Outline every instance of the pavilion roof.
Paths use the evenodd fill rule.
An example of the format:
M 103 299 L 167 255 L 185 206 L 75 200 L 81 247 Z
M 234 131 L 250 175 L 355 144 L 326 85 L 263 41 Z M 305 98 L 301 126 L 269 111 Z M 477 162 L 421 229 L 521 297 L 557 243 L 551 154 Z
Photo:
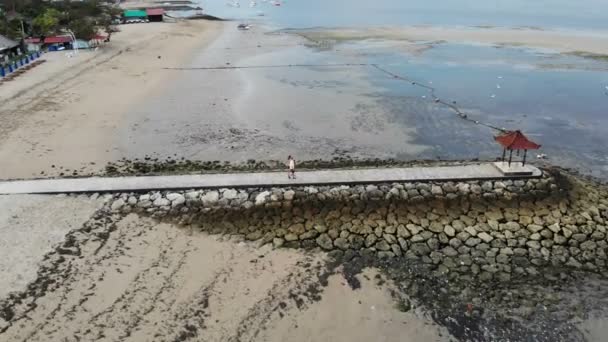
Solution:
M 495 140 L 506 149 L 511 150 L 529 150 L 538 149 L 542 146 L 530 140 L 520 131 L 516 130 L 517 131 L 510 131 L 495 137 Z

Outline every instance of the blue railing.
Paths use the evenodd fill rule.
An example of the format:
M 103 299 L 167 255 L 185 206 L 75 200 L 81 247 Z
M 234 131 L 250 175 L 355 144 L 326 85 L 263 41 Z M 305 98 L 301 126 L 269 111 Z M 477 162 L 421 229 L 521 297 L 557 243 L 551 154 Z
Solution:
M 4 77 L 37 59 L 41 56 L 41 52 L 36 52 L 23 56 L 21 56 L 16 59 L 5 65 L 0 65 L 0 77 Z

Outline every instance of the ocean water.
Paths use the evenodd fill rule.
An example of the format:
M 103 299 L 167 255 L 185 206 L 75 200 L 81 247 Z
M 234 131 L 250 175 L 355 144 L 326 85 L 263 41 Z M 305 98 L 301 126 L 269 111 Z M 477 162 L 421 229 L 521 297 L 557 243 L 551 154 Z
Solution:
M 299 62 L 309 60 L 318 63 L 359 63 L 376 64 L 389 71 L 428 86 L 435 88 L 435 94 L 445 101 L 454 104 L 472 120 L 506 129 L 521 129 L 532 139 L 543 145 L 542 151 L 552 163 L 576 168 L 599 177 L 608 178 L 608 62 L 558 54 L 550 51 L 486 45 L 438 44 L 418 54 L 395 48 L 396 42 L 373 40 L 341 42 L 327 50 L 311 48 L 299 55 Z M 279 7 L 259 0 L 253 8 L 248 1 L 240 1 L 240 7 L 228 6 L 226 1 L 204 0 L 202 5 L 207 13 L 239 20 L 257 20 L 274 29 L 290 28 L 396 26 L 427 24 L 443 26 L 491 26 L 528 27 L 585 31 L 590 32 L 608 30 L 608 0 L 590 0 L 570 1 L 558 0 L 513 0 L 509 1 L 487 0 L 441 1 L 443 2 L 388 0 L 366 1 L 287 0 Z M 396 79 L 371 67 L 364 68 L 371 89 L 364 95 L 380 104 L 393 116 L 392 121 L 405 127 L 416 127 L 416 143 L 430 147 L 416 157 L 404 152 L 402 158 L 435 158 L 450 159 L 493 158 L 501 154 L 492 138 L 498 131 L 461 119 L 447 107 L 434 103 L 428 89 Z M 270 58 L 284 63 L 291 58 L 288 52 L 277 49 Z M 268 78 L 285 79 L 290 76 L 275 70 L 269 71 Z
M 450 0 L 437 1 L 417 0 L 281 0 L 281 6 L 275 6 L 269 1 L 256 1 L 252 8 L 249 0 L 230 1 L 224 0 L 197 0 L 207 13 L 226 18 L 252 18 L 261 13 L 271 22 L 281 28 L 335 27 L 417 25 L 421 24 L 471 26 L 483 25 L 502 26 L 524 26 L 548 28 L 586 29 L 608 29 L 608 21 L 606 17 L 608 10 L 608 1 L 602 0 Z M 228 6 L 238 2 L 240 7 Z

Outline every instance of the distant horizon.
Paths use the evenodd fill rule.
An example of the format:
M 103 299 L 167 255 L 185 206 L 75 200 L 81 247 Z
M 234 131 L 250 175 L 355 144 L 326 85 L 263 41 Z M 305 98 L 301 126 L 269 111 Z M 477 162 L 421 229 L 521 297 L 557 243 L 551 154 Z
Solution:
M 320 26 L 327 27 L 362 26 L 395 25 L 415 25 L 478 26 L 483 25 L 511 27 L 523 27 L 527 26 L 543 28 L 588 30 L 593 29 L 608 29 L 608 21 L 604 19 L 608 10 L 608 1 L 592 0 L 582 0 L 575 2 L 563 0 L 540 0 L 533 3 L 523 0 L 504 1 L 500 0 L 477 0 L 449 1 L 438 6 L 423 0 L 416 0 L 405 2 L 398 0 L 381 0 L 372 2 L 360 0 L 336 0 L 329 2 L 321 0 L 283 0 L 284 6 L 276 7 L 256 0 L 257 7 L 249 8 L 250 0 L 240 1 L 241 8 L 227 7 L 228 0 L 192 0 L 210 14 L 233 19 L 255 18 L 260 10 L 265 14 L 263 18 L 281 27 L 299 28 Z

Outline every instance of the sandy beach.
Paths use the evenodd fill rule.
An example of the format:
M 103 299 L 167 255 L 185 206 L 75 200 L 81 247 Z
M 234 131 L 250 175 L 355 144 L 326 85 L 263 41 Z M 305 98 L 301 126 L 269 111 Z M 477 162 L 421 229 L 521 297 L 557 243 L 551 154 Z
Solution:
M 166 23 L 121 26 L 121 31 L 113 36 L 111 43 L 97 51 L 80 51 L 77 57 L 67 58 L 65 52 L 49 53 L 43 56 L 48 62 L 17 80 L 0 88 L 0 117 L 3 123 L 0 127 L 0 159 L 3 165 L 0 178 L 13 178 L 43 176 L 57 168 L 77 170 L 98 165 L 120 158 L 118 131 L 130 110 L 146 102 L 171 83 L 174 73 L 161 69 L 168 65 L 179 65 L 189 60 L 193 50 L 212 41 L 220 28 L 219 23 L 202 21 Z M 68 172 L 60 170 L 57 175 Z
M 68 59 L 62 54 L 47 54 L 49 61 L 38 70 L 3 88 L 1 94 L 6 103 L 0 112 L 6 123 L 2 128 L 6 135 L 0 142 L 0 159 L 7 165 L 0 172 L 1 179 L 80 175 L 99 172 L 107 162 L 124 158 L 133 159 L 148 156 L 244 162 L 252 158 L 262 160 L 283 159 L 285 154 L 294 153 L 301 159 L 326 158 L 344 153 L 368 157 L 390 157 L 398 153 L 418 153 L 425 148 L 412 143 L 413 128 L 392 125 L 392 115 L 381 108 L 378 99 L 366 95 L 371 86 L 362 73 L 351 69 L 333 68 L 329 74 L 322 70 L 299 70 L 286 68 L 268 73 L 263 70 L 195 70 L 200 67 L 272 64 L 283 57 L 293 63 L 306 58 L 298 54 L 306 52 L 305 40 L 288 35 L 269 35 L 261 25 L 248 32 L 237 31 L 232 23 L 194 22 L 171 24 L 125 25 L 109 46 L 97 52 L 81 52 L 78 57 Z
M 2 237 L 0 241 L 0 273 L 4 276 L 0 277 L 0 298 L 4 297 L 13 291 L 20 291 L 29 283 L 35 280 L 39 264 L 43 259 L 45 254 L 52 251 L 55 245 L 63 241 L 67 233 L 73 229 L 79 229 L 103 203 L 99 200 L 91 200 L 87 197 L 75 198 L 52 196 L 0 196 L 0 233 Z M 60 212 L 69 212 L 71 215 L 56 215 Z
M 362 288 L 353 291 L 341 275 L 330 275 L 324 288 L 320 288 L 318 275 L 325 262 L 325 255 L 291 250 L 274 250 L 269 245 L 259 249 L 255 244 L 232 239 L 225 239 L 131 215 L 116 222 L 104 219 L 89 225 L 91 232 L 72 233 L 79 256 L 64 255 L 70 262 L 56 263 L 57 255 L 45 258 L 36 283 L 44 282 L 43 277 L 59 277 L 57 283 L 36 296 L 30 291 L 21 305 L 13 306 L 16 319 L 8 326 L 0 318 L 0 339 L 4 341 L 46 341 L 50 340 L 87 341 L 279 341 L 402 341 L 449 341 L 445 330 L 415 311 L 403 313 L 397 309 L 387 287 L 378 285 L 375 271 L 370 270 L 361 276 Z M 36 306 L 29 311 L 27 302 L 36 301 Z

